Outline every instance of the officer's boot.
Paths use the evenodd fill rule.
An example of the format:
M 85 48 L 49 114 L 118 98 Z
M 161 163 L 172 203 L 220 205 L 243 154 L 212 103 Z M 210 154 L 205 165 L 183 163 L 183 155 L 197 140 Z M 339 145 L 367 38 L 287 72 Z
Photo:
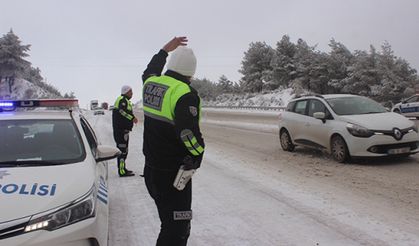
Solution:
M 118 164 L 118 173 L 120 177 L 124 177 L 133 176 L 136 175 L 131 171 L 126 170 L 125 165 L 125 159 L 121 158 Z

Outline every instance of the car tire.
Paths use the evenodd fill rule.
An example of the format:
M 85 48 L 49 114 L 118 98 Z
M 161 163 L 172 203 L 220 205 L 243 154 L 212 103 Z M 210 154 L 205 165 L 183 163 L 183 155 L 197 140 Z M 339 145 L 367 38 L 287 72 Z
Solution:
M 288 151 L 291 152 L 295 149 L 295 145 L 293 144 L 290 136 L 287 130 L 286 131 L 285 129 L 280 131 L 280 140 L 281 146 L 284 151 Z
M 341 136 L 337 135 L 333 137 L 332 136 L 331 145 L 331 152 L 333 159 L 340 163 L 342 163 L 347 162 L 350 158 L 349 151 L 347 145 L 345 141 Z
M 395 113 L 400 114 L 401 113 L 399 109 L 397 109 L 397 108 L 392 111 Z

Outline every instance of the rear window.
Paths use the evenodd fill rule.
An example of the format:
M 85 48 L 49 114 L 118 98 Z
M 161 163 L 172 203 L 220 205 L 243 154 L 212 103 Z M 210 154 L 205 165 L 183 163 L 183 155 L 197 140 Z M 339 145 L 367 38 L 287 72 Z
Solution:
M 35 165 L 52 165 L 79 162 L 85 159 L 85 153 L 83 144 L 75 124 L 72 120 L 4 120 L 0 122 L 0 134 L 1 138 L 0 145 L 0 167 L 4 166 Z

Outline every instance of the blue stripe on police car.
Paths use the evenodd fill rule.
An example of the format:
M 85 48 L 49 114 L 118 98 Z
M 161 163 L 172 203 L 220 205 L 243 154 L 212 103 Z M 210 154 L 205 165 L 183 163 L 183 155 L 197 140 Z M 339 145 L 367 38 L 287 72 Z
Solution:
M 97 196 L 98 200 L 106 204 L 108 203 L 108 194 L 107 187 L 106 187 L 104 178 L 101 175 L 100 180 L 100 182 L 98 191 Z

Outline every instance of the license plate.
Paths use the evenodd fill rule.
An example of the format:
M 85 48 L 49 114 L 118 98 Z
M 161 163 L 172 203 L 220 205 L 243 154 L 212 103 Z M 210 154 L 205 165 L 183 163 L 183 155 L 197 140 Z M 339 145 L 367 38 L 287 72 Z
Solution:
M 403 147 L 405 148 L 390 149 L 388 150 L 388 154 L 401 154 L 410 152 L 410 147 Z

